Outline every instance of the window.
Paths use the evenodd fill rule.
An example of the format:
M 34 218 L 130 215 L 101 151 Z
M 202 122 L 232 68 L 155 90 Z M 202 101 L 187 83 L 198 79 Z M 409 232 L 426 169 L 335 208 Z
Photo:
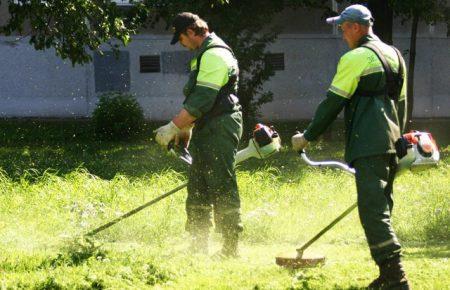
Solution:
M 265 55 L 265 64 L 272 67 L 274 69 L 273 70 L 277 71 L 284 70 L 285 68 L 284 57 L 284 53 L 271 53 Z
M 146 56 L 140 56 L 140 72 L 143 73 L 156 73 L 161 71 L 160 59 L 160 55 L 150 55 Z

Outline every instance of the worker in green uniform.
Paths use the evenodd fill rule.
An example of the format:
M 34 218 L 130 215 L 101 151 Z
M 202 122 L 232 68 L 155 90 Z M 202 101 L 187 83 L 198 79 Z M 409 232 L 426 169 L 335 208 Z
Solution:
M 369 289 L 410 289 L 400 259 L 401 247 L 392 227 L 391 222 L 393 185 L 397 163 L 394 145 L 403 132 L 406 122 L 406 81 L 404 60 L 396 49 L 382 42 L 372 31 L 373 19 L 370 11 L 362 5 L 350 5 L 338 16 L 326 19 L 328 23 L 338 24 L 342 31 L 344 39 L 351 50 L 342 56 L 337 67 L 337 71 L 329 88 L 326 99 L 320 103 L 313 119 L 303 134 L 297 134 L 292 137 L 293 150 L 300 151 L 310 142 L 317 139 L 338 115 L 341 110 L 345 110 L 344 114 L 346 133 L 345 159 L 356 171 L 357 200 L 360 218 L 370 249 L 371 254 L 380 270 L 380 276 L 369 285 Z M 383 59 L 388 66 L 385 71 L 383 64 Z M 389 67 L 393 77 L 388 77 Z
M 223 235 L 223 246 L 218 256 L 235 257 L 238 253 L 238 237 L 242 229 L 240 213 L 240 201 L 235 172 L 235 158 L 239 142 L 242 135 L 242 117 L 241 108 L 236 96 L 238 85 L 238 63 L 231 49 L 214 33 L 210 32 L 207 23 L 198 16 L 188 12 L 184 12 L 177 15 L 173 22 L 174 35 L 171 44 L 179 42 L 182 46 L 197 53 L 191 62 L 189 79 L 183 90 L 185 97 L 183 107 L 170 123 L 157 129 L 155 139 L 161 145 L 165 147 L 173 140 L 188 147 L 194 160 L 189 169 L 186 206 L 187 219 L 186 229 L 192 236 L 191 250 L 194 252 L 207 253 L 209 230 L 212 225 L 210 214 L 214 213 L 215 229 Z

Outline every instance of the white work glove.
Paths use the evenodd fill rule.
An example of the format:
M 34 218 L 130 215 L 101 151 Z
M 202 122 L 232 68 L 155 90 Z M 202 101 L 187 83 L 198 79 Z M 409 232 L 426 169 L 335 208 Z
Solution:
M 192 135 L 192 131 L 194 126 L 193 124 L 191 125 L 190 125 L 181 129 L 179 133 L 175 136 L 175 145 L 180 145 L 184 148 L 188 148 L 189 144 Z
M 164 147 L 168 147 L 167 146 L 170 142 L 176 138 L 176 136 L 180 131 L 180 130 L 172 121 L 167 124 L 158 128 L 158 129 L 154 130 L 154 133 L 156 133 L 155 139 L 158 144 Z
M 294 135 L 293 135 L 291 139 L 292 146 L 295 151 L 298 152 L 302 150 L 307 146 L 309 142 L 304 138 L 304 134 L 302 133 L 298 133 Z

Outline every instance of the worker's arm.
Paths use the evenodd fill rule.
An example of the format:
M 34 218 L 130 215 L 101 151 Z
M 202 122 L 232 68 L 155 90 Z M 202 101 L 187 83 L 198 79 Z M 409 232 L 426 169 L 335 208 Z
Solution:
M 334 93 L 329 91 L 325 100 L 320 103 L 316 111 L 313 119 L 307 128 L 304 136 L 307 141 L 313 141 L 317 139 L 329 126 L 336 118 L 348 101 L 348 99 L 342 97 Z
M 197 119 L 201 117 L 206 113 L 211 110 L 213 106 L 219 91 L 223 85 L 225 85 L 228 81 L 228 68 L 225 62 L 217 55 L 208 51 L 203 54 L 195 86 L 192 92 L 187 97 L 184 103 L 184 110 L 191 116 Z
M 304 136 L 307 141 L 314 141 L 323 133 L 336 118 L 339 113 L 348 102 L 356 90 L 360 77 L 366 66 L 365 58 L 359 48 L 346 54 L 340 59 L 337 69 L 336 75 L 335 75 L 328 91 L 326 99 L 319 104 L 312 121 L 307 128 Z
M 169 123 L 155 130 L 156 134 L 155 139 L 159 144 L 165 147 L 173 140 L 178 141 L 177 138 L 184 139 L 185 143 L 188 143 L 191 133 L 192 125 L 195 120 L 201 117 L 206 113 L 211 110 L 217 97 L 218 93 L 222 86 L 228 82 L 228 67 L 222 59 L 216 55 L 209 52 L 204 53 L 196 80 L 196 84 L 192 92 L 187 97 L 184 103 L 184 107 L 180 111 Z
M 193 116 L 184 108 L 180 110 L 180 111 L 172 120 L 172 121 L 177 127 L 181 129 L 183 128 L 192 126 L 192 125 L 196 119 L 197 118 Z

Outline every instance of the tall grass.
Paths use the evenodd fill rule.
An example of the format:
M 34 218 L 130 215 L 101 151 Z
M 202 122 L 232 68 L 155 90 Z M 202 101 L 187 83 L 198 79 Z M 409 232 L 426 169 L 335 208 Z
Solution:
M 353 289 L 364 286 L 377 274 L 370 259 L 356 210 L 311 247 L 308 252 L 326 254 L 330 262 L 323 268 L 290 272 L 279 268 L 273 264 L 273 256 L 283 249 L 292 249 L 309 238 L 355 201 L 356 193 L 353 177 L 341 171 L 328 169 L 322 170 L 306 166 L 300 158 L 287 149 L 265 161 L 251 160 L 239 165 L 237 174 L 242 201 L 242 215 L 245 229 L 242 238 L 242 259 L 218 262 L 204 255 L 193 256 L 186 252 L 188 238 L 184 230 L 185 214 L 184 210 L 185 190 L 181 191 L 104 231 L 90 241 L 79 239 L 82 234 L 169 190 L 186 181 L 186 166 L 180 161 L 164 154 L 156 145 L 146 142 L 97 144 L 86 140 L 71 144 L 35 144 L 5 145 L 0 150 L 0 241 L 0 288 L 71 289 L 143 289 L 155 286 L 172 289 L 288 289 Z M 416 289 L 443 289 L 450 284 L 448 267 L 450 231 L 450 147 L 443 147 L 442 162 L 438 168 L 416 174 L 408 173 L 397 179 L 395 190 L 394 226 L 405 249 L 406 268 Z M 342 158 L 342 147 L 340 143 L 320 142 L 308 152 L 313 159 Z M 212 233 L 211 253 L 218 248 L 220 237 Z

